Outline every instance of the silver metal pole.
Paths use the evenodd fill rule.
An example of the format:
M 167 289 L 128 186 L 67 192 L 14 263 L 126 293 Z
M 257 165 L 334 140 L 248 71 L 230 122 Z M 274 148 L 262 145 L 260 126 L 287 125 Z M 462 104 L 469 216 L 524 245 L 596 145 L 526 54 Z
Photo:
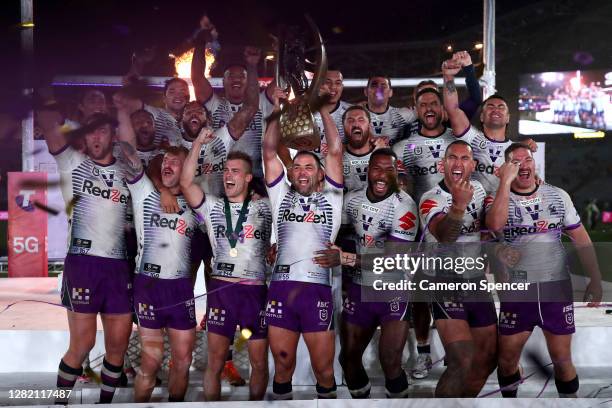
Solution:
M 483 33 L 483 54 L 484 70 L 482 79 L 485 83 L 483 89 L 485 98 L 495 93 L 496 92 L 495 63 L 495 6 L 496 0 L 483 0 L 484 4 Z
M 24 72 L 24 87 L 23 91 L 25 95 L 32 95 L 33 89 L 29 88 L 31 79 L 29 76 L 31 74 L 33 51 L 33 0 L 21 0 L 21 35 L 22 55 L 25 67 Z M 32 155 L 34 148 L 33 125 L 33 115 L 31 111 L 27 118 L 22 120 L 22 171 L 34 171 L 34 160 Z

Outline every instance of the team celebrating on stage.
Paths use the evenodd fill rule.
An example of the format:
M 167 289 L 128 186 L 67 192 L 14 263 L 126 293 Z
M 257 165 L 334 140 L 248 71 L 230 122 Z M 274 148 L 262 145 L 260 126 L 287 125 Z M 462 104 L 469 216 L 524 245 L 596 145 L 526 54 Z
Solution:
M 571 355 L 571 338 L 575 331 L 572 288 L 561 238 L 566 233 L 577 247 L 580 260 L 590 279 L 584 299 L 596 306 L 602 297 L 601 278 L 589 237 L 567 192 L 538 178 L 534 154 L 538 144 L 508 135 L 509 109 L 504 97 L 494 94 L 483 101 L 469 54 L 463 50 L 442 63 L 443 87 L 424 80 L 414 91 L 414 108 L 389 106 L 393 91 L 390 79 L 382 74 L 369 76 L 362 103 L 353 105 L 342 100 L 343 78 L 340 68 L 330 67 L 318 92 L 325 101 L 313 117 L 322 139 L 318 150 L 288 151 L 281 137 L 281 105 L 290 97 L 274 82 L 260 92 L 257 69 L 261 50 L 246 46 L 243 63 L 227 66 L 223 75 L 224 96 L 217 95 L 205 75 L 205 46 L 217 38 L 217 30 L 205 16 L 193 41 L 195 49 L 191 73 L 196 99 L 190 102 L 188 82 L 178 78 L 169 79 L 164 89 L 164 108 L 149 106 L 127 85 L 112 96 L 117 115 L 110 116 L 104 93 L 87 89 L 79 102 L 80 122 L 68 122 L 52 107 L 39 109 L 35 120 L 56 160 L 69 218 L 69 241 L 60 297 L 69 317 L 70 345 L 58 365 L 57 388 L 71 389 L 82 372 L 82 365 L 95 343 L 97 314 L 101 315 L 106 353 L 102 364 L 100 402 L 109 404 L 122 380 L 124 359 L 133 325 L 137 321 L 142 355 L 134 382 L 134 401 L 149 402 L 164 358 L 164 335 L 168 338 L 171 357 L 168 384 L 168 401 L 183 401 L 187 391 L 199 317 L 204 319 L 207 340 L 204 396 L 207 401 L 221 400 L 221 377 L 238 329 L 246 340 L 250 364 L 249 399 L 264 400 L 270 379 L 273 399 L 292 399 L 292 384 L 300 335 L 307 346 L 318 398 L 336 398 L 336 333 L 340 340 L 339 361 L 344 382 L 353 398 L 368 398 L 372 387 L 362 356 L 380 327 L 379 356 L 387 398 L 409 397 L 411 381 L 427 377 L 431 368 L 431 318 L 444 348 L 445 369 L 436 386 L 435 397 L 477 397 L 495 369 L 503 397 L 516 397 L 521 379 L 519 361 L 523 347 L 536 325 L 543 330 L 559 396 L 575 397 L 580 385 Z M 440 293 L 416 300 L 407 290 L 381 297 L 373 287 L 372 255 L 417 252 L 420 243 L 430 255 L 457 257 L 489 251 L 489 262 L 465 273 L 422 269 L 401 278 L 442 282 L 477 282 L 494 274 L 496 282 L 530 283 L 522 293 L 498 291 L 499 313 L 492 294 Z M 204 262 L 207 306 L 205 316 L 196 316 L 194 289 L 196 273 Z M 403 353 L 413 327 L 418 353 L 407 373 Z M 470 95 L 460 103 L 454 79 L 462 71 Z M 141 68 L 136 60 L 126 81 L 133 80 Z M 478 113 L 480 126 L 470 124 Z M 275 366 L 267 367 L 269 351 Z M 550 251 L 544 263 L 541 251 Z

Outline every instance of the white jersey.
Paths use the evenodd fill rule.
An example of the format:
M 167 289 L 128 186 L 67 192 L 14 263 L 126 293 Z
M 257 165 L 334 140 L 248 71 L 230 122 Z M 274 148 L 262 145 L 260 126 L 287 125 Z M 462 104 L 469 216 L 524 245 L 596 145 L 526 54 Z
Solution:
M 62 195 L 67 206 L 73 205 L 72 212 L 68 214 L 69 218 L 69 233 L 68 254 L 88 255 L 109 258 L 126 259 L 125 228 L 127 217 L 127 212 L 130 205 L 130 197 L 125 180 L 126 175 L 124 166 L 114 159 L 113 163 L 106 165 L 98 164 L 87 156 L 67 145 L 58 152 L 53 153 L 57 162 L 60 175 Z
M 138 242 L 138 252 L 136 260 L 136 273 L 160 279 L 171 279 L 190 278 L 191 263 L 190 258 L 192 238 L 198 223 L 195 213 L 190 208 L 182 195 L 177 196 L 177 202 L 180 208 L 178 213 L 164 213 L 160 205 L 161 196 L 144 171 L 133 180 L 128 180 L 128 185 L 132 198 L 134 213 L 134 220 Z
M 142 149 L 136 148 L 136 155 L 140 160 L 144 168 L 146 168 L 152 159 L 158 155 L 166 153 L 164 149 L 158 147 L 154 147 L 149 149 Z M 119 143 L 115 143 L 113 147 L 113 154 L 115 157 L 119 157 L 123 158 L 124 154 L 122 149 Z
M 145 104 L 144 109 L 153 115 L 154 120 L 155 134 L 154 145 L 159 146 L 164 144 L 173 145 L 177 145 L 179 140 L 181 139 L 182 132 L 182 128 L 180 120 L 178 120 L 169 112 L 165 109 L 155 107 Z
M 363 155 L 357 155 L 352 153 L 345 147 L 343 155 L 343 164 L 344 186 L 346 192 L 356 191 L 367 187 L 367 176 L 369 160 L 373 150 Z
M 277 240 L 278 251 L 275 265 L 272 280 L 298 281 L 303 282 L 317 283 L 331 286 L 331 269 L 321 267 L 312 261 L 315 256 L 315 251 L 326 249 L 328 242 L 334 242 L 341 222 L 343 187 L 326 177 L 323 191 L 314 193 L 309 196 L 304 196 L 292 189 L 282 173 L 277 180 L 267 186 L 268 192 L 273 210 L 274 234 Z
M 263 177 L 262 152 L 262 139 L 265 126 L 265 119 L 270 115 L 273 110 L 273 104 L 267 97 L 265 91 L 260 93 L 259 100 L 259 108 L 240 139 L 233 145 L 232 150 L 239 150 L 249 155 L 253 162 L 253 175 L 256 177 Z M 240 109 L 243 104 L 233 104 L 228 100 L 213 93 L 211 97 L 205 104 L 206 107 L 211 113 L 213 121 L 213 128 L 218 129 L 223 128 Z
M 474 159 L 476 162 L 476 168 L 472 175 L 472 179 L 480 182 L 488 193 L 496 192 L 499 185 L 499 179 L 495 174 L 495 170 L 501 166 L 504 162 L 504 151 L 514 142 L 507 138 L 502 141 L 496 141 L 489 138 L 481 131 L 471 126 L 461 135 L 456 136 L 466 142 L 472 147 Z
M 344 112 L 352 105 L 343 101 L 339 101 L 335 108 L 330 114 L 335 124 L 339 134 L 340 139 L 344 144 L 345 138 L 342 119 Z M 319 112 L 315 112 L 313 115 L 315 124 L 318 128 L 321 139 L 320 147 L 312 151 L 322 160 L 326 157 L 328 149 L 323 121 Z
M 479 243 L 481 240 L 481 230 L 483 225 L 484 209 L 484 205 L 486 194 L 484 188 L 478 181 L 473 180 L 470 182 L 474 190 L 473 196 L 464 213 L 463 219 L 463 223 L 459 237 L 457 239 L 455 244 L 445 244 L 440 255 L 458 256 L 456 251 L 460 251 L 462 257 L 469 256 L 473 258 L 482 256 L 480 252 L 480 244 L 463 246 L 457 245 L 456 243 Z M 452 196 L 443 179 L 435 187 L 428 191 L 422 196 L 419 207 L 419 211 L 420 221 L 424 231 L 425 241 L 434 243 L 438 241 L 429 229 L 429 225 L 434 218 L 440 214 L 447 214 L 452 204 Z M 462 277 L 469 278 L 482 275 L 485 271 L 478 269 L 473 269 L 464 273 Z
M 508 220 L 503 230 L 502 240 L 519 251 L 521 255 L 518 264 L 512 268 L 512 278 L 532 282 L 555 281 L 569 278 L 565 250 L 561 241 L 562 231 L 574 229 L 581 226 L 581 220 L 567 192 L 557 187 L 544 183 L 536 188 L 532 193 L 523 194 L 511 191 L 509 198 L 508 215 Z M 491 209 L 495 193 L 486 198 L 486 210 Z
M 214 131 L 214 137 L 210 143 L 202 145 L 199 157 L 198 158 L 194 182 L 200 186 L 206 195 L 214 195 L 219 196 L 224 193 L 223 176 L 223 171 L 228 154 L 235 142 L 228 130 L 227 126 L 224 126 Z M 193 142 L 182 137 L 179 144 L 190 150 Z
M 443 160 L 446 149 L 448 145 L 456 140 L 450 128 L 444 128 L 443 132 L 436 136 L 424 136 L 418 131 L 414 132 L 406 139 L 401 140 L 393 146 L 393 150 L 404 167 L 406 172 L 411 175 L 415 185 L 414 194 L 415 201 L 419 202 L 422 195 L 436 185 L 443 179 L 443 175 L 438 171 L 438 163 Z
M 417 119 L 417 116 L 414 109 L 404 107 L 402 108 L 390 106 L 382 113 L 376 113 L 371 111 L 366 104 L 366 108 L 370 114 L 371 122 L 374 132 L 373 136 L 377 137 L 384 136 L 388 137 L 390 145 L 392 145 L 399 141 L 403 134 L 404 130 L 409 124 Z
M 347 193 L 342 214 L 342 225 L 352 225 L 355 234 L 354 238 L 357 253 L 361 255 L 372 254 L 384 254 L 385 242 L 389 240 L 398 241 L 414 241 L 418 230 L 417 207 L 414 201 L 409 195 L 402 191 L 395 193 L 380 201 L 370 201 L 367 195 L 367 189 Z M 368 285 L 372 283 L 372 271 L 363 271 L 358 265 L 351 270 L 353 282 L 359 284 Z
M 204 220 L 211 243 L 213 254 L 213 265 L 211 276 L 233 278 L 237 278 L 264 281 L 267 267 L 265 259 L 270 245 L 270 238 L 272 226 L 272 215 L 268 198 L 249 202 L 247 209 L 247 215 L 235 246 L 238 254 L 235 258 L 230 255 L 231 246 L 226 233 L 228 229 L 227 224 L 224 199 L 215 196 L 207 195 L 201 205 L 194 209 Z M 235 229 L 243 202 L 239 203 L 230 203 L 232 229 Z

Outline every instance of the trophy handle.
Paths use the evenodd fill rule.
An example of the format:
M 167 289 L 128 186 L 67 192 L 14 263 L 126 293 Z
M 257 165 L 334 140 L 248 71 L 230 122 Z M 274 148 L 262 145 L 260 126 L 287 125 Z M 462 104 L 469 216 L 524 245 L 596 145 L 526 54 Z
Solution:
M 326 51 L 320 31 L 312 19 L 308 14 L 305 14 L 305 18 L 312 30 L 318 51 L 318 57 L 317 66 L 315 70 L 314 75 L 308 90 L 308 103 L 311 107 L 316 105 L 319 95 L 318 95 L 320 86 L 324 83 L 328 65 Z

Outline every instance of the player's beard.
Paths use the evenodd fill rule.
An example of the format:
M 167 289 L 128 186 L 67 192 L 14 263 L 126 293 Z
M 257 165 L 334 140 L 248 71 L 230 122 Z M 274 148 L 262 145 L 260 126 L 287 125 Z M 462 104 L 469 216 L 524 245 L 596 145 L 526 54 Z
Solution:
M 425 120 L 424 119 L 426 118 L 420 119 L 421 124 L 425 129 L 429 130 L 433 130 L 437 128 L 438 128 L 442 121 L 442 116 L 438 114 L 436 114 L 436 119 L 433 125 L 427 124 L 429 123 Z
M 355 150 L 363 148 L 365 145 L 369 143 L 370 139 L 369 129 L 368 129 L 364 132 L 363 132 L 359 140 L 354 140 L 351 135 L 349 138 L 348 142 L 348 146 Z
M 183 129 L 189 140 L 195 140 L 203 128 L 207 126 L 207 122 L 202 123 L 199 127 L 195 133 L 191 130 L 191 128 L 188 124 L 188 123 L 183 122 Z

